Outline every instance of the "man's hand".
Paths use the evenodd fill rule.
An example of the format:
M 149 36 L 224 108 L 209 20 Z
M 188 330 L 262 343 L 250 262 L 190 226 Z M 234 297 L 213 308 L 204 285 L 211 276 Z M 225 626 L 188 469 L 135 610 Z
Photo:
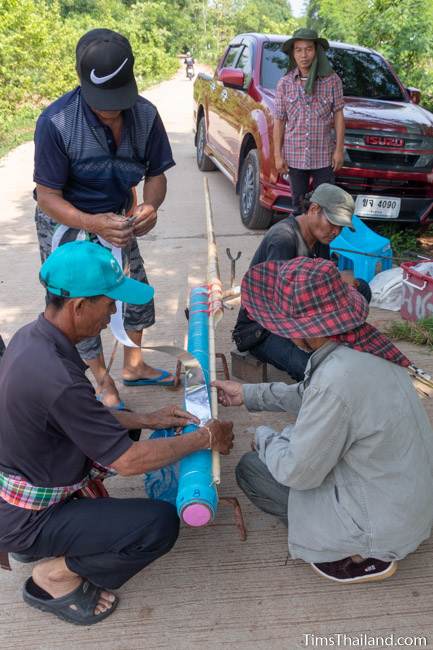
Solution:
M 145 415 L 144 418 L 146 426 L 145 428 L 153 429 L 182 428 L 190 424 L 199 424 L 200 420 L 195 416 L 177 406 L 167 406 Z
M 220 380 L 216 380 L 211 383 L 212 386 L 217 388 L 218 398 L 218 402 L 224 406 L 239 406 L 243 404 L 243 391 L 242 384 L 230 380 L 224 381 Z
M 233 432 L 233 422 L 213 419 L 207 422 L 206 426 L 211 432 L 210 441 L 211 449 L 225 455 L 229 454 L 233 446 L 234 435 Z M 233 381 L 228 383 L 234 383 Z
M 134 215 L 135 218 L 133 226 L 134 235 L 139 237 L 146 234 L 155 227 L 157 220 L 157 212 L 152 204 L 148 204 L 142 203 L 135 208 Z
M 280 154 L 276 154 L 275 157 L 275 165 L 277 172 L 281 175 L 288 173 L 288 165 L 287 163 Z
M 334 172 L 338 171 L 343 166 L 344 162 L 344 148 L 343 150 L 339 149 L 335 149 L 335 150 L 332 157 L 332 168 Z
M 133 227 L 126 219 L 114 213 L 102 213 L 100 214 L 92 215 L 92 222 L 94 222 L 91 232 L 95 233 L 116 247 L 125 248 L 133 236 Z
M 340 271 L 341 279 L 347 284 L 353 286 L 355 286 L 355 279 L 352 271 L 346 270 L 342 270 L 344 271 Z

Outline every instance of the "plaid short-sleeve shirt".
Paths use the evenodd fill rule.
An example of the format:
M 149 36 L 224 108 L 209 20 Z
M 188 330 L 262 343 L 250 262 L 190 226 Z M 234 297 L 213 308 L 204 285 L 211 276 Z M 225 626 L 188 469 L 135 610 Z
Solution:
M 335 113 L 344 107 L 342 83 L 338 75 L 334 73 L 327 77 L 318 78 L 316 82 L 314 92 L 311 96 L 306 94 L 297 69 L 291 71 L 280 80 L 277 86 L 275 98 L 274 113 L 275 118 L 285 121 L 285 128 L 283 148 L 283 156 L 290 167 L 301 169 L 316 169 L 330 166 L 334 144 L 332 135 L 333 119 Z

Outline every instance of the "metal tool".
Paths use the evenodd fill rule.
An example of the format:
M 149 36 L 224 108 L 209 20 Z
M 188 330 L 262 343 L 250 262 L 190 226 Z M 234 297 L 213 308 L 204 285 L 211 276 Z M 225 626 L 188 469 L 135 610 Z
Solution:
M 239 259 L 241 256 L 241 251 L 239 251 L 234 259 L 232 255 L 230 248 L 226 248 L 226 253 L 231 263 L 230 284 L 230 288 L 233 289 L 234 285 L 235 278 L 236 272 L 236 263 Z

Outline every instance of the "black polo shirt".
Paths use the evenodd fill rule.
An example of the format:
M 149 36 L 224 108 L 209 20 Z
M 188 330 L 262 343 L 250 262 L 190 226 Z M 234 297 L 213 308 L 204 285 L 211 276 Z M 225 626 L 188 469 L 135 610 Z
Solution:
M 37 122 L 35 133 L 35 155 L 34 178 L 35 182 L 50 188 L 62 190 L 63 197 L 78 209 L 88 213 L 119 212 L 128 205 L 131 189 L 143 179 L 160 175 L 175 165 L 168 137 L 156 107 L 143 97 L 138 97 L 133 107 L 122 112 L 123 118 L 121 141 L 117 147 L 111 129 L 101 122 L 84 100 L 79 86 L 55 101 L 43 111 Z
M 85 476 L 94 461 L 108 466 L 122 455 L 132 444 L 127 430 L 122 427 L 106 407 L 96 399 L 94 389 L 85 375 L 86 365 L 81 361 L 74 344 L 41 314 L 36 321 L 22 328 L 14 335 L 0 363 L 0 471 L 6 474 L 22 476 L 34 486 L 55 487 L 75 484 Z M 26 550 L 32 543 L 55 505 L 41 511 L 32 511 L 13 506 L 0 499 L 0 548 L 7 550 Z
M 264 236 L 253 257 L 249 268 L 268 261 L 287 261 L 299 257 L 318 257 L 326 259 L 330 259 L 330 250 L 329 245 L 318 242 L 310 249 L 302 235 L 298 222 L 294 217 L 290 216 L 273 225 Z M 245 309 L 242 306 L 239 311 L 238 318 L 235 327 L 240 333 L 244 328 L 248 328 L 253 321 L 249 318 Z

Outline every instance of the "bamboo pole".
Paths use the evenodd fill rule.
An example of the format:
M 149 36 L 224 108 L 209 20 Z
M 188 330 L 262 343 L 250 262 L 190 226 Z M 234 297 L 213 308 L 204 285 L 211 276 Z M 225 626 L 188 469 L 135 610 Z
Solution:
M 208 246 L 208 256 L 207 277 L 209 289 L 209 358 L 210 380 L 212 383 L 216 378 L 215 334 L 215 328 L 222 316 L 222 289 L 220 277 L 218 257 L 213 222 L 212 208 L 210 198 L 208 179 L 204 176 L 204 186 L 206 219 Z M 212 473 L 213 481 L 216 485 L 220 485 L 220 455 L 217 451 L 212 451 Z M 210 391 L 211 413 L 213 418 L 218 418 L 218 409 L 217 390 L 211 386 Z

